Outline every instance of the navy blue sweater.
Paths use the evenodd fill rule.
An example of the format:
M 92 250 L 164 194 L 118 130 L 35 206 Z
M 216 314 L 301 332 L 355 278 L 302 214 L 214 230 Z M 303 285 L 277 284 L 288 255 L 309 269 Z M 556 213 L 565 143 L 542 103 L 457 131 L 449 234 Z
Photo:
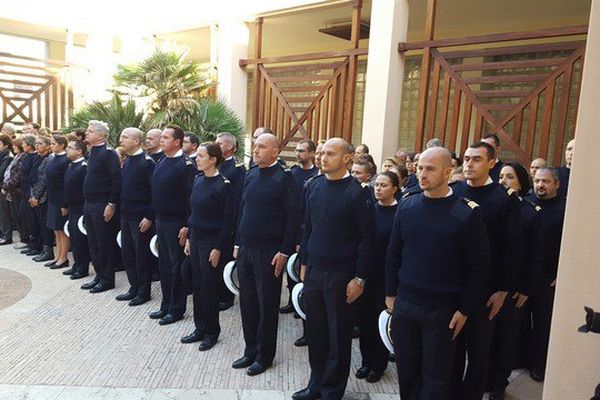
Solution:
M 543 238 L 544 256 L 542 264 L 541 277 L 541 284 L 545 285 L 549 285 L 556 279 L 557 275 L 559 258 L 565 211 L 566 201 L 565 197 L 557 196 L 549 200 L 535 199 L 534 202 L 541 207 L 540 213 L 541 219 L 541 226 Z
M 516 290 L 520 293 L 530 295 L 539 281 L 541 271 L 544 258 L 544 253 L 543 236 L 541 220 L 541 208 L 527 199 L 523 199 L 521 209 L 522 227 L 522 231 L 520 243 L 520 252 L 521 270 L 517 280 Z
M 369 279 L 379 282 L 384 282 L 385 278 L 385 263 L 387 250 L 389 243 L 393 226 L 394 219 L 398 206 L 398 204 L 390 206 L 383 206 L 375 202 L 374 208 L 375 212 L 375 223 L 376 237 Z
M 290 255 L 294 252 L 295 238 L 300 221 L 300 195 L 295 181 L 290 171 L 278 163 L 273 166 L 264 168 L 254 167 L 247 172 L 243 187 L 239 212 L 239 219 L 236 238 L 236 244 L 261 249 L 269 249 L 276 248 L 284 254 Z
M 21 167 L 20 171 L 22 175 L 21 184 L 21 190 L 22 194 L 25 199 L 29 199 L 31 192 L 31 183 L 30 178 L 31 172 L 33 168 L 33 162 L 37 157 L 37 153 L 25 153 L 22 158 L 21 163 Z M 37 170 L 36 172 L 36 180 L 37 178 Z
M 291 169 L 292 174 L 297 182 L 299 190 L 303 190 L 302 189 L 306 180 L 310 178 L 318 173 L 318 168 L 315 166 L 307 170 L 298 165 L 294 165 Z
M 47 192 L 48 196 L 48 203 L 57 206 L 63 205 L 63 198 L 65 174 L 68 166 L 70 162 L 65 153 L 61 155 L 55 155 L 52 159 L 48 161 L 46 168 Z
M 149 153 L 148 156 L 151 157 L 154 162 L 157 163 L 164 158 L 165 155 L 163 151 L 159 151 L 161 152 L 153 153 Z
M 122 171 L 121 206 L 121 216 L 124 220 L 131 221 L 140 221 L 143 217 L 153 221 L 154 215 L 152 208 L 152 177 L 154 170 L 155 164 L 151 157 L 142 152 L 140 154 L 127 157 L 124 163 Z
M 571 169 L 566 166 L 562 166 L 558 168 L 557 169 L 560 185 L 558 190 L 558 194 L 563 197 L 566 197 L 568 189 Z
M 121 171 L 119 158 L 116 152 L 104 144 L 99 146 L 92 146 L 89 153 L 87 162 L 88 166 L 83 189 L 84 196 L 87 202 L 94 203 L 112 203 L 117 204 L 120 198 L 121 182 Z
M 87 173 L 87 162 L 83 160 L 79 162 L 69 164 L 65 173 L 64 183 L 63 208 L 82 208 L 84 202 L 83 189 L 84 180 Z
M 192 228 L 192 234 L 197 236 L 200 240 L 211 241 L 216 241 L 215 248 L 224 251 L 231 251 L 233 234 L 234 220 L 234 207 L 233 203 L 234 199 L 234 194 L 232 186 L 229 180 L 220 174 L 212 177 L 207 177 L 201 173 L 195 180 L 190 198 L 191 214 L 187 224 Z
M 155 166 L 152 178 L 152 206 L 157 219 L 177 221 L 175 220 L 187 220 L 190 214 L 189 203 L 189 199 L 195 175 L 197 174 L 196 166 L 185 156 L 180 156 L 176 157 L 165 157 Z
M 519 274 L 519 263 L 514 263 L 514 250 L 520 239 L 521 229 L 521 205 L 517 193 L 511 190 L 509 191 L 497 183 L 493 183 L 479 187 L 471 187 L 464 180 L 451 185 L 457 196 L 467 198 L 476 202 L 481 208 L 482 218 L 486 228 L 487 236 L 489 240 L 492 263 L 490 286 L 491 292 L 502 291 L 512 292 L 515 288 L 516 279 Z
M 246 173 L 246 169 L 243 163 L 238 163 L 235 158 L 231 158 L 220 164 L 218 168 L 220 173 L 230 181 L 234 195 L 234 222 L 237 218 L 242 190 Z
M 373 244 L 375 232 L 374 225 L 374 215 L 371 192 L 368 186 L 364 186 L 350 176 L 337 180 L 328 180 L 324 174 L 309 181 L 306 189 L 304 227 L 301 248 L 301 263 L 306 265 L 310 268 L 333 272 L 350 273 L 364 279 L 369 279 L 369 269 L 373 253 Z
M 395 296 L 411 303 L 424 306 L 457 309 L 467 315 L 484 305 L 490 260 L 489 246 L 479 207 L 462 199 L 453 194 L 448 197 L 433 199 L 427 197 L 422 192 L 404 198 L 399 205 L 395 217 L 386 260 L 386 296 Z

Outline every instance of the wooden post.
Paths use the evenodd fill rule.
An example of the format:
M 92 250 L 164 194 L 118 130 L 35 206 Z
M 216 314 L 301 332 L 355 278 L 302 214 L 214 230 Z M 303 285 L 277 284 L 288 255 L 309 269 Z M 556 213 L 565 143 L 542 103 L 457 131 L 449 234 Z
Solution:
M 263 64 L 257 64 L 254 69 L 253 84 L 254 95 L 252 117 L 252 129 L 254 132 L 258 127 L 260 94 L 261 96 L 260 85 L 261 81 L 260 76 L 260 72 L 259 65 Z M 256 20 L 255 26 L 256 30 L 255 35 L 255 49 L 254 54 L 255 58 L 262 58 L 262 38 L 263 18 L 261 17 Z
M 426 112 L 429 88 L 430 68 L 431 62 L 430 47 L 425 47 L 423 50 L 421 71 L 419 89 L 419 94 L 417 114 L 416 136 L 415 151 L 422 151 L 424 134 L 426 118 Z M 436 8 L 437 0 L 428 0 L 427 7 L 427 11 L 425 23 L 425 32 L 426 40 L 433 40 L 434 38 Z
M 342 136 L 346 141 L 351 142 L 352 136 L 353 115 L 356 87 L 357 73 L 358 55 L 349 56 L 349 62 L 346 91 L 346 103 L 344 113 L 344 118 L 342 126 Z M 362 4 L 362 0 L 355 0 L 353 6 L 352 17 L 351 40 L 352 49 L 358 49 L 360 40 L 360 23 Z

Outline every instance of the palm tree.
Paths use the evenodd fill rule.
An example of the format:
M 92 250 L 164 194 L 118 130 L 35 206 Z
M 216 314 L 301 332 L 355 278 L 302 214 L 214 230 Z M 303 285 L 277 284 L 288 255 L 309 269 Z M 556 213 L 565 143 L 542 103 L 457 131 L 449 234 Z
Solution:
M 198 61 L 187 58 L 185 53 L 157 49 L 154 54 L 137 64 L 126 66 L 120 64 L 114 78 L 118 90 L 126 92 L 137 97 L 146 97 L 148 101 L 148 124 L 153 127 L 161 126 L 171 120 L 183 110 L 192 106 L 195 99 L 201 96 L 211 85 L 206 83 L 208 78 L 202 76 Z
M 143 112 L 136 112 L 136 103 L 131 99 L 124 103 L 118 94 L 114 92 L 113 97 L 110 101 L 103 102 L 95 101 L 87 104 L 70 115 L 70 126 L 63 130 L 68 131 L 78 128 L 87 128 L 88 124 L 90 120 L 100 120 L 106 122 L 109 126 L 110 131 L 109 136 L 109 143 L 114 147 L 118 146 L 119 136 L 123 129 L 129 127 L 135 127 L 139 128 L 142 124 L 143 116 Z

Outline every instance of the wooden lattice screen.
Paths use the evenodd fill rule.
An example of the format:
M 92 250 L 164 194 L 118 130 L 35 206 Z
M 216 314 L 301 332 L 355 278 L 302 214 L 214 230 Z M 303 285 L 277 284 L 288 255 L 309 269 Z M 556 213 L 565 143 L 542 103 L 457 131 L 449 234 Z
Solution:
M 415 150 L 420 151 L 428 140 L 434 137 L 441 139 L 445 146 L 462 154 L 470 142 L 480 139 L 484 132 L 495 132 L 501 137 L 504 151 L 511 157 L 527 165 L 534 157 L 543 157 L 555 165 L 560 165 L 565 144 L 573 134 L 580 88 L 580 80 L 586 41 L 572 40 L 566 42 L 565 37 L 586 35 L 587 25 L 525 32 L 517 32 L 399 44 L 399 51 L 423 50 L 417 116 Z M 515 45 L 514 40 L 534 40 L 564 37 L 563 42 Z M 462 46 L 460 50 L 448 51 L 451 46 Z
M 56 130 L 67 124 L 68 110 L 73 109 L 73 93 L 69 84 L 68 73 L 68 65 L 57 61 L 39 59 L 14 55 L 7 53 L 0 53 L 0 107 L 2 114 L 2 122 L 11 122 L 21 126 L 24 122 L 36 122 L 45 127 Z

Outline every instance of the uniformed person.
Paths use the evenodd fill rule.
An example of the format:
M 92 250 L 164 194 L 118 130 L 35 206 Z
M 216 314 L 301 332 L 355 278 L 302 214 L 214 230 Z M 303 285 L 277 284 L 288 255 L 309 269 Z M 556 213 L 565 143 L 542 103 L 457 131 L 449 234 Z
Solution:
M 497 316 L 497 327 L 492 342 L 490 357 L 488 383 L 491 390 L 489 400 L 503 400 L 509 377 L 516 362 L 519 349 L 518 341 L 521 334 L 528 338 L 528 332 L 521 333 L 522 329 L 530 331 L 529 305 L 528 300 L 536 283 L 539 279 L 539 275 L 543 258 L 543 248 L 540 212 L 541 208 L 530 201 L 524 198 L 531 188 L 531 181 L 527 169 L 518 162 L 505 163 L 500 172 L 499 180 L 500 184 L 517 192 L 521 201 L 522 234 L 519 243 L 515 243 L 512 255 L 513 262 L 517 263 L 521 266 L 514 292 L 507 296 L 506 303 L 501 309 Z M 526 322 L 522 322 L 524 317 Z
M 540 168 L 536 173 L 534 180 L 535 203 L 541 207 L 540 213 L 544 255 L 540 277 L 531 297 L 531 304 L 533 328 L 532 336 L 533 342 L 533 353 L 531 369 L 531 378 L 537 381 L 544 381 L 552 314 L 562 234 L 566 204 L 566 199 L 559 194 L 560 182 L 558 173 L 555 169 L 547 168 Z
M 457 182 L 451 186 L 458 196 L 468 198 L 479 204 L 489 243 L 491 258 L 491 269 L 490 278 L 487 284 L 487 300 L 470 318 L 460 342 L 454 381 L 456 391 L 460 390 L 462 400 L 481 400 L 484 392 L 488 370 L 490 344 L 497 322 L 496 316 L 502 307 L 509 292 L 514 291 L 516 280 L 520 267 L 512 258 L 520 239 L 521 230 L 520 215 L 521 205 L 516 192 L 502 187 L 489 176 L 489 171 L 494 167 L 496 160 L 494 147 L 485 142 L 477 142 L 470 145 L 464 154 L 463 169 L 466 181 Z M 468 364 L 463 378 L 463 373 L 466 353 L 468 356 Z
M 373 256 L 370 265 L 370 271 L 363 294 L 357 301 L 359 326 L 360 330 L 360 350 L 362 358 L 361 366 L 356 372 L 355 376 L 359 379 L 366 379 L 367 382 L 372 383 L 379 381 L 387 367 L 389 352 L 383 343 L 377 330 L 379 314 L 386 309 L 385 300 L 385 267 L 386 253 L 390 238 L 394 218 L 398 205 L 396 198 L 400 183 L 397 175 L 390 171 L 385 171 L 376 176 L 374 194 L 376 201 L 374 206 L 375 214 L 374 224 L 376 232 Z
M 307 387 L 293 394 L 293 399 L 341 399 L 344 395 L 350 368 L 352 331 L 355 312 L 353 303 L 362 295 L 369 270 L 374 235 L 372 195 L 368 185 L 361 184 L 350 175 L 346 168 L 352 157 L 347 141 L 339 138 L 327 140 L 323 148 L 321 167 L 324 174 L 311 180 L 306 188 L 303 236 L 300 255 L 304 282 L 304 297 L 306 305 L 306 324 L 311 372 Z
M 63 202 L 61 206 L 61 212 L 68 215 L 68 228 L 70 236 L 71 250 L 73 255 L 74 263 L 71 269 L 63 272 L 66 276 L 70 274 L 70 279 L 76 280 L 88 276 L 89 272 L 90 254 L 86 236 L 78 229 L 78 222 L 83 214 L 83 208 L 85 199 L 83 193 L 83 187 L 85 178 L 87 171 L 87 162 L 85 161 L 86 147 L 86 143 L 80 140 L 70 141 L 67 147 L 67 156 L 71 162 L 67 168 L 65 175 Z
M 215 345 L 221 330 L 219 320 L 219 288 L 223 278 L 223 268 L 227 259 L 222 254 L 231 254 L 234 219 L 234 193 L 230 181 L 218 171 L 218 167 L 224 160 L 219 144 L 211 141 L 200 145 L 197 151 L 196 164 L 200 174 L 196 177 L 190 198 L 191 213 L 188 223 L 190 232 L 185 251 L 190 257 L 192 278 L 194 318 L 195 331 L 180 340 L 184 343 L 200 341 L 199 351 L 207 351 Z
M 197 156 L 197 150 L 200 143 L 200 140 L 197 134 L 193 132 L 184 132 L 184 138 L 183 142 L 182 149 L 185 155 L 195 164 L 196 154 Z
M 314 159 L 316 148 L 315 144 L 310 140 L 301 140 L 296 146 L 295 152 L 298 163 L 290 168 L 292 174 L 297 182 L 299 193 L 302 192 L 305 182 L 318 173 L 318 169 L 314 164 Z M 287 284 L 289 295 L 288 304 L 279 309 L 281 313 L 289 313 L 294 311 L 291 296 L 292 290 L 296 283 L 291 278 L 287 277 Z M 298 241 L 298 245 L 301 238 L 301 231 L 299 231 Z
M 155 128 L 149 130 L 146 134 L 145 149 L 146 153 L 157 163 L 163 158 L 165 154 L 161 147 L 160 143 L 160 139 L 162 132 L 160 129 Z
M 570 176 L 571 166 L 574 154 L 575 139 L 573 139 L 568 142 L 565 152 L 565 165 L 558 168 L 558 171 L 557 171 L 560 184 L 558 191 L 558 194 L 563 197 L 567 197 Z
M 483 136 L 481 141 L 487 143 L 493 147 L 495 151 L 495 162 L 489 173 L 489 177 L 490 176 L 494 182 L 498 182 L 500 173 L 503 163 L 499 158 L 500 150 L 500 140 L 497 134 L 493 133 L 487 133 L 483 135 Z
M 391 324 L 391 333 L 395 353 L 401 398 L 413 400 L 440 400 L 449 399 L 457 340 L 465 325 L 483 304 L 489 269 L 489 247 L 479 208 L 475 202 L 460 197 L 447 185 L 452 170 L 451 155 L 447 149 L 438 147 L 429 149 L 422 153 L 418 161 L 419 185 L 424 192 L 406 196 L 400 203 L 395 217 L 386 260 L 386 304 L 393 313 Z
M 184 133 L 182 129 L 175 125 L 167 125 L 161 134 L 161 145 L 166 156 L 155 167 L 152 179 L 152 205 L 155 216 L 155 228 L 158 239 L 160 276 L 162 298 L 160 310 L 151 313 L 150 318 L 159 320 L 159 325 L 167 325 L 178 321 L 182 319 L 186 309 L 186 290 L 183 284 L 181 268 L 185 255 L 183 251 L 183 247 L 187 238 L 187 219 L 190 215 L 189 198 L 194 178 L 197 172 L 196 167 L 189 158 L 183 154 L 182 147 Z
M 90 293 L 98 293 L 115 288 L 115 267 L 118 259 L 115 239 L 118 228 L 118 221 L 116 216 L 117 208 L 120 199 L 121 181 L 121 169 L 118 155 L 113 149 L 107 146 L 109 131 L 108 125 L 104 122 L 91 120 L 86 133 L 86 140 L 90 148 L 87 164 L 87 172 L 84 182 L 83 193 L 85 198 L 84 213 L 87 236 L 96 276 L 91 282 L 82 285 L 82 289 L 90 289 Z
M 262 134 L 254 141 L 253 158 L 257 166 L 249 171 L 246 176 L 242 193 L 234 254 L 238 261 L 238 275 L 240 282 L 240 304 L 245 346 L 244 355 L 233 363 L 232 368 L 247 368 L 247 374 L 251 376 L 262 373 L 271 366 L 276 352 L 278 319 L 282 280 L 281 274 L 289 256 L 293 253 L 300 216 L 300 197 L 296 183 L 290 171 L 285 169 L 278 163 L 279 143 L 273 134 Z
M 234 205 L 234 222 L 237 218 L 246 169 L 243 163 L 238 161 L 235 156 L 238 149 L 236 136 L 228 132 L 223 132 L 217 135 L 216 142 L 220 146 L 224 161 L 218 165 L 218 169 L 221 174 L 229 180 L 234 194 L 233 207 Z M 234 295 L 226 286 L 222 277 L 217 281 L 219 297 L 219 310 L 224 311 L 228 309 L 233 305 L 234 299 Z M 233 234 L 231 240 L 231 245 L 224 248 L 221 254 L 222 260 L 225 264 L 233 259 Z
M 154 171 L 155 163 L 152 158 L 143 152 L 142 147 L 144 138 L 142 131 L 136 128 L 127 128 L 122 131 L 120 138 L 120 146 L 127 155 L 122 171 L 121 208 L 120 212 L 121 218 L 121 250 L 123 263 L 125 267 L 130 287 L 128 291 L 115 297 L 119 301 L 128 301 L 130 306 L 142 305 L 150 300 L 152 270 L 150 262 L 153 258 L 150 252 L 149 244 L 154 232 L 152 228 L 154 217 L 152 205 L 152 176 Z

